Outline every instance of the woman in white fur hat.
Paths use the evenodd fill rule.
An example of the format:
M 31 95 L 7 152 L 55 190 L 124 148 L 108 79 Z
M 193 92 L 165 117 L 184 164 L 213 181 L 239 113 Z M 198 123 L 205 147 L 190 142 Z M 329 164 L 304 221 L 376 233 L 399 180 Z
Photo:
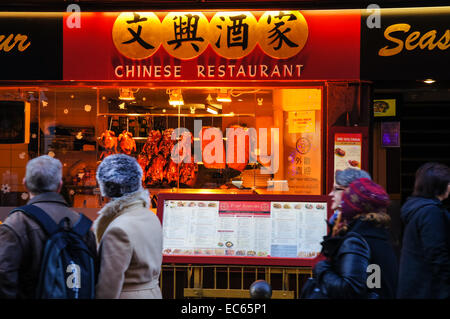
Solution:
M 99 212 L 99 216 L 95 221 L 93 226 L 97 241 L 100 259 L 100 269 L 98 281 L 96 288 L 96 298 L 103 299 L 119 298 L 124 299 L 162 299 L 161 292 L 159 286 L 159 279 L 162 261 L 162 228 L 159 220 L 150 210 L 150 200 L 148 191 L 143 188 L 141 183 L 142 169 L 134 158 L 123 154 L 117 154 L 106 157 L 98 167 L 96 176 L 102 195 L 111 199 Z

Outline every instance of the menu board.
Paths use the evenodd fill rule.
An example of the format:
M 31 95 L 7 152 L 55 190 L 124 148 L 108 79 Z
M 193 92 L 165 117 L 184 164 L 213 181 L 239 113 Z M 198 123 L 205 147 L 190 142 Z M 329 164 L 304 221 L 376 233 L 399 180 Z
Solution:
M 174 199 L 164 200 L 163 207 L 164 211 L 163 226 L 163 255 L 168 256 L 177 255 L 223 257 L 231 256 L 248 257 L 310 258 L 315 258 L 319 255 L 321 247 L 320 243 L 326 234 L 327 202 L 279 202 L 275 201 L 189 200 Z
M 339 170 L 343 170 L 350 167 L 353 168 L 357 168 L 361 169 L 362 153 L 362 133 L 336 133 L 335 137 L 334 150 L 334 171 Z

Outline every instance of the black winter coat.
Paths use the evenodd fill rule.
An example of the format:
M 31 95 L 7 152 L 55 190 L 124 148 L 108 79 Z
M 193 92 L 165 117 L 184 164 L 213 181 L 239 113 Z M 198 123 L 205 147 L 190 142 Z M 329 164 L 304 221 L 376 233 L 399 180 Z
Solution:
M 397 294 L 397 298 L 450 298 L 450 247 L 449 243 L 450 231 L 450 215 L 438 199 L 434 199 L 418 197 L 409 197 L 403 206 L 401 212 L 401 218 L 404 224 L 404 230 L 401 254 L 399 274 L 399 284 Z
M 315 267 L 313 272 L 318 281 L 318 285 L 322 292 L 330 298 L 372 298 L 375 296 L 382 299 L 390 299 L 395 298 L 396 286 L 397 286 L 398 262 L 393 248 L 388 239 L 389 237 L 387 230 L 383 228 L 375 226 L 370 222 L 359 219 L 349 225 L 349 230 L 345 236 L 340 240 L 337 238 L 330 238 L 322 243 L 325 252 L 331 254 L 327 260 L 319 262 Z M 372 270 L 368 272 L 368 265 L 375 264 L 379 266 L 380 282 L 380 288 L 369 288 L 367 284 L 368 276 L 372 274 Z M 336 247 L 329 249 L 334 244 L 331 242 L 335 242 Z

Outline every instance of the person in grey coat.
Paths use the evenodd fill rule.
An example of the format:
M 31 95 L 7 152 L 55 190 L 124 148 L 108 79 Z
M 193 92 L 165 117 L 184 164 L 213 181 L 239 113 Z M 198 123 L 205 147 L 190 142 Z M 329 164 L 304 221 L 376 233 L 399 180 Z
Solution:
M 97 241 L 100 260 L 100 266 L 98 282 L 96 286 L 96 298 L 103 299 L 161 299 L 162 295 L 159 287 L 159 279 L 162 261 L 162 229 L 160 221 L 150 209 L 150 199 L 148 191 L 142 188 L 142 169 L 134 158 L 123 154 L 115 154 L 107 157 L 101 162 L 97 170 L 97 179 L 102 195 L 111 199 L 99 212 L 99 216 L 94 222 L 93 226 Z
M 36 290 L 45 246 L 49 236 L 36 221 L 19 210 L 8 216 L 0 228 L 0 298 L 36 299 Z M 29 194 L 30 199 L 26 205 L 34 205 L 42 209 L 58 224 L 65 218 L 69 218 L 71 225 L 76 224 L 80 218 L 80 214 L 71 209 L 60 193 L 62 186 L 62 163 L 57 159 L 45 155 L 32 159 L 27 163 L 25 177 L 23 181 L 25 187 Z M 96 263 L 97 257 L 95 237 L 91 230 L 83 238 Z

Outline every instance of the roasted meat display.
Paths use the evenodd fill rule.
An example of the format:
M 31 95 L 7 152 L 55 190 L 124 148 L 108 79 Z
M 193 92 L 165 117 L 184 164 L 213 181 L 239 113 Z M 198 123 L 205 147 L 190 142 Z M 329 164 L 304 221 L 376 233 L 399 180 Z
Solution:
M 137 160 L 143 170 L 143 181 L 146 187 L 152 187 L 177 186 L 178 180 L 180 178 L 179 184 L 192 187 L 195 183 L 198 169 L 198 165 L 191 163 L 182 163 L 188 153 L 186 150 L 188 147 L 190 152 L 193 141 L 192 133 L 187 132 L 182 134 L 179 140 L 172 140 L 172 134 L 175 130 L 170 128 L 163 131 L 155 130 L 150 131 L 149 134 L 140 154 L 138 155 Z M 171 158 L 173 149 L 178 143 L 179 147 L 179 153 L 180 157 L 176 160 Z M 184 149 L 181 145 L 185 145 Z
M 171 153 L 173 147 L 176 143 L 176 140 L 172 140 L 171 137 L 174 130 L 175 129 L 166 129 L 163 133 L 162 138 L 162 142 L 160 148 L 161 153 L 162 151 L 163 156 L 167 158 Z
M 137 161 L 141 167 L 143 172 L 142 181 L 145 181 L 146 177 L 146 169 L 149 163 L 149 159 L 146 154 L 142 153 L 138 155 L 137 160 Z
M 179 174 L 179 165 L 174 162 L 175 161 L 170 160 L 169 163 L 169 165 L 167 167 L 166 174 L 166 178 L 169 184 L 170 184 L 173 182 L 177 182 Z
M 115 137 L 115 132 L 110 130 L 106 130 L 106 131 L 102 133 L 100 139 L 102 147 L 103 145 L 106 149 L 111 150 L 113 150 L 117 152 L 117 146 L 118 144 L 116 135 Z
M 144 186 L 154 188 L 177 187 L 194 187 L 197 181 L 199 166 L 194 160 L 193 148 L 194 140 L 192 132 L 184 132 L 176 139 L 172 139 L 174 129 L 170 128 L 162 131 L 157 129 L 150 130 L 145 142 L 136 158 L 143 171 L 142 181 Z M 227 166 L 233 174 L 241 172 L 245 169 L 249 161 L 249 146 L 250 140 L 245 127 L 235 125 L 231 128 L 239 128 L 234 139 L 234 158 L 227 164 L 224 143 L 219 129 L 210 131 L 210 135 L 200 141 L 203 154 L 203 164 L 210 176 L 214 179 L 228 172 Z M 101 135 L 100 142 L 105 149 L 103 157 L 119 152 L 131 155 L 137 148 L 131 132 L 124 130 L 117 138 L 113 131 L 107 130 Z M 238 155 L 243 155 L 244 163 L 238 163 Z M 201 133 L 203 138 L 207 129 L 212 127 L 203 127 Z M 240 149 L 240 140 L 244 142 L 245 150 Z
M 101 153 L 100 158 L 101 160 L 110 155 L 117 153 L 117 149 L 118 143 L 117 137 L 115 136 L 115 132 L 110 130 L 107 130 L 101 134 L 100 139 L 100 145 L 104 147 L 106 149 Z
M 143 153 L 147 154 L 148 157 L 158 154 L 159 150 L 158 146 L 160 143 L 162 136 L 161 132 L 158 130 L 151 130 L 148 135 L 147 140 L 142 149 Z
M 186 161 L 186 158 L 189 154 L 194 141 L 193 138 L 192 134 L 189 132 L 183 132 L 181 135 L 180 140 L 178 143 L 179 147 L 178 149 L 179 161 L 180 163 Z
M 183 163 L 185 162 L 181 163 L 180 174 L 180 183 L 184 184 L 191 187 L 195 184 L 198 170 L 198 164 L 194 163 Z
M 118 140 L 118 142 L 121 152 L 126 154 L 129 155 L 134 151 L 136 151 L 136 144 L 133 138 L 133 134 L 125 130 L 119 135 Z
M 150 180 L 147 182 L 151 185 L 160 184 L 163 182 L 165 175 L 164 167 L 166 166 L 167 160 L 160 154 L 153 158 L 152 163 L 149 170 L 147 177 L 150 177 Z

